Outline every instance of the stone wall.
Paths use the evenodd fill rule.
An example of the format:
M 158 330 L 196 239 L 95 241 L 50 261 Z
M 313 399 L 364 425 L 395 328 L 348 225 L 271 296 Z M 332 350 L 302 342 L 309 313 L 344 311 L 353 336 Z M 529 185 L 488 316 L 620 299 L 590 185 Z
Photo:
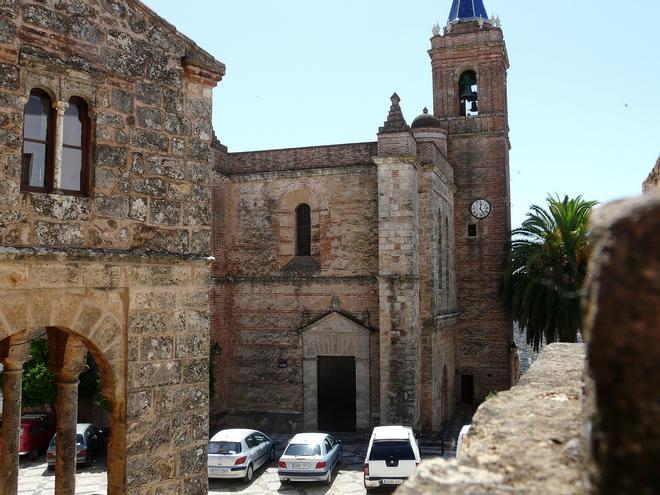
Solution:
M 410 479 L 396 493 L 406 495 L 433 493 L 468 495 L 494 494 L 501 495 L 514 493 L 529 495 L 576 494 L 583 493 L 582 480 L 585 462 L 582 450 L 581 394 L 586 348 L 581 344 L 552 344 L 545 347 L 538 359 L 517 385 L 508 391 L 501 392 L 481 405 L 473 417 L 472 427 L 464 442 L 459 459 L 448 461 L 440 458 L 424 461 Z
M 49 2 L 5 1 L 0 6 L 0 279 L 2 313 L 0 339 L 25 330 L 52 325 L 83 340 L 102 369 L 105 394 L 111 405 L 111 445 L 109 459 L 109 494 L 207 493 L 206 448 L 208 437 L 208 349 L 211 219 L 211 92 L 224 73 L 224 66 L 136 0 Z M 39 193 L 20 191 L 23 108 L 33 88 L 47 92 L 54 107 L 63 108 L 73 95 L 86 101 L 91 125 L 88 194 Z
M 660 188 L 660 158 L 658 158 L 654 167 L 647 178 L 645 180 L 643 184 L 643 192 L 646 193 Z
M 605 495 L 634 493 L 645 494 L 657 493 L 660 482 L 658 467 L 660 463 L 660 357 L 660 252 L 660 194 L 648 194 L 636 199 L 611 203 L 595 210 L 591 219 L 593 250 L 590 261 L 584 335 L 588 345 L 589 380 L 587 390 L 587 416 L 584 428 L 591 433 L 589 447 L 593 460 L 590 479 L 594 493 Z
M 66 252 L 22 251 L 0 248 L 0 341 L 22 329 L 61 328 L 81 338 L 93 355 L 100 370 L 104 396 L 109 404 L 111 437 L 108 458 L 108 477 L 109 493 L 151 494 L 154 489 L 187 489 L 191 493 L 206 493 L 206 445 L 208 438 L 208 288 L 211 282 L 208 262 L 109 254 L 101 252 L 73 254 Z
M 343 158 L 325 162 L 328 147 L 303 150 L 290 170 L 278 170 L 277 160 L 286 160 L 297 154 L 292 150 L 229 154 L 226 160 L 242 172 L 216 176 L 215 248 L 212 340 L 220 345 L 222 352 L 215 360 L 216 390 L 212 407 L 212 423 L 220 425 L 253 425 L 287 431 L 303 428 L 303 328 L 335 310 L 370 328 L 378 328 L 377 269 L 376 184 L 374 164 L 346 164 Z M 310 257 L 295 257 L 295 208 L 303 202 L 311 209 L 312 241 Z M 376 359 L 370 363 L 370 397 L 377 397 L 379 371 Z M 372 356 L 378 356 L 378 335 L 371 335 Z M 323 163 L 319 168 L 297 169 L 296 163 L 306 164 Z M 356 149 L 362 153 L 362 145 L 333 147 L 337 151 Z M 376 401 L 370 404 L 370 415 L 377 419 L 379 412 Z M 256 172 L 265 162 L 273 171 Z M 229 170 L 218 165 L 219 172 Z

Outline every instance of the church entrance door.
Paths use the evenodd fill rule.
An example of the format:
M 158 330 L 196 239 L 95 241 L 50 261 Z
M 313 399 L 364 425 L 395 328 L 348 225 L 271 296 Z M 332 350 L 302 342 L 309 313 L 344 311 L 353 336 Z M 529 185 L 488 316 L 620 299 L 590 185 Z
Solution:
M 355 356 L 318 356 L 318 430 L 325 431 L 354 432 L 356 428 L 356 369 Z

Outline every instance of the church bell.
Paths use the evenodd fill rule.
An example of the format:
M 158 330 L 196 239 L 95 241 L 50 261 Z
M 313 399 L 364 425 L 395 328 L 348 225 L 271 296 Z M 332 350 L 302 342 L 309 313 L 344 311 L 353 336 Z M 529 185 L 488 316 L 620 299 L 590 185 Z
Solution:
M 470 112 L 478 112 L 478 108 L 477 101 L 475 100 L 473 100 L 470 108 Z

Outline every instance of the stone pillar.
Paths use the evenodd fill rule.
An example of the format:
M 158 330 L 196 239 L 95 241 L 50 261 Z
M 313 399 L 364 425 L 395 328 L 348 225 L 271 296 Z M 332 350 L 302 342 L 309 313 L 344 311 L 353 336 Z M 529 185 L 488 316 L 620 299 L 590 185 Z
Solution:
M 64 114 L 69 105 L 65 102 L 56 102 L 54 106 L 56 111 L 55 135 L 54 160 L 53 168 L 54 170 L 54 187 L 56 190 L 61 188 L 61 176 L 62 158 L 63 136 Z
M 6 361 L 3 364 L 3 400 L 2 423 L 2 455 L 0 463 L 0 493 L 7 495 L 17 494 L 19 450 L 19 434 L 21 411 L 22 362 L 17 363 Z
M 4 340 L 0 348 L 0 360 L 3 365 L 3 387 L 2 434 L 2 452 L 0 456 L 0 493 L 4 495 L 16 495 L 18 489 L 19 435 L 22 404 L 22 373 L 23 365 L 28 357 L 29 341 L 21 334 Z
M 590 433 L 589 445 L 593 463 L 591 472 L 592 492 L 602 495 L 639 494 L 656 494 L 660 486 L 660 421 L 660 301 L 660 194 L 652 193 L 640 198 L 612 203 L 593 210 L 591 218 L 592 252 L 589 268 L 588 292 L 583 333 L 588 344 L 589 379 L 585 392 L 587 419 L 584 431 Z
M 55 477 L 55 495 L 75 495 L 76 458 L 77 449 L 76 440 L 76 430 L 78 410 L 78 391 L 79 375 L 88 369 L 86 364 L 87 348 L 81 341 L 57 329 L 48 329 L 50 360 L 50 370 L 56 374 L 57 400 L 57 416 L 56 431 L 57 435 Z

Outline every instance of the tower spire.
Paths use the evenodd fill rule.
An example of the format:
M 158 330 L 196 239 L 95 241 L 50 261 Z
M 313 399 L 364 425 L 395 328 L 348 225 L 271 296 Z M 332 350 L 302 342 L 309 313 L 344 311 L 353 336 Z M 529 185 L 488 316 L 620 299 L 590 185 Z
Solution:
M 484 5 L 483 0 L 453 0 L 448 20 L 448 24 L 452 24 L 457 22 L 478 21 L 488 21 L 488 15 Z

